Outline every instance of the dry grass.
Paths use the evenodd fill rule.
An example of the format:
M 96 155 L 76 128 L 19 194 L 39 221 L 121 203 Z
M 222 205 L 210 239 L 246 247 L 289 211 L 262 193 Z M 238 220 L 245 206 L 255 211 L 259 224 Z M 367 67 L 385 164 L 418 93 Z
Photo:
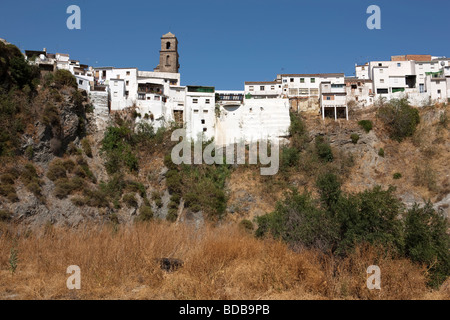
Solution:
M 289 250 L 285 244 L 270 239 L 260 240 L 244 232 L 234 225 L 215 227 L 209 226 L 196 230 L 188 226 L 155 222 L 125 227 L 115 231 L 110 225 L 80 228 L 72 230 L 50 227 L 30 233 L 15 227 L 3 227 L 0 239 L 0 299 L 316 299 L 449 299 L 449 288 L 432 293 L 425 285 L 424 271 L 406 260 L 397 260 L 385 255 L 381 256 L 370 248 L 361 248 L 352 256 L 344 260 L 339 260 L 310 251 L 295 253 Z M 379 265 L 382 271 L 382 291 L 371 291 L 366 288 L 366 268 L 373 263 Z M 67 290 L 66 285 L 68 265 L 78 265 L 81 269 L 81 290 Z M 170 273 L 161 270 L 155 258 L 170 257 L 182 259 L 185 265 L 177 271 Z M 18 266 L 14 275 L 9 269 L 10 250 L 14 247 L 18 250 Z

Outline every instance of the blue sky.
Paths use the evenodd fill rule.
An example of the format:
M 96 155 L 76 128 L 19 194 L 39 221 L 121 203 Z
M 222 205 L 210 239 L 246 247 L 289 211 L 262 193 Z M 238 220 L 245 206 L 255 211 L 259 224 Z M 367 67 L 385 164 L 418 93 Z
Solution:
M 0 36 L 15 44 L 22 50 L 29 49 L 40 50 L 45 46 L 49 52 L 69 53 L 71 58 L 93 66 L 137 67 L 142 70 L 152 70 L 159 63 L 160 36 L 170 31 L 177 36 L 179 43 L 181 81 L 183 85 L 211 85 L 218 89 L 243 90 L 244 81 L 269 81 L 274 79 L 278 73 L 310 73 L 343 72 L 350 77 L 354 72 L 354 64 L 377 59 L 388 60 L 392 54 L 428 54 L 450 57 L 449 19 L 450 1 L 446 0 L 415 1 L 411 0 L 316 0 L 312 1 L 294 0 L 239 0 L 140 1 L 134 0 L 121 1 L 111 0 L 33 0 L 9 1 L 3 0 L 0 4 Z M 71 3 L 81 7 L 81 30 L 69 30 L 66 26 L 67 15 L 66 10 Z M 370 30 L 366 28 L 367 7 L 374 4 L 381 8 L 381 30 Z

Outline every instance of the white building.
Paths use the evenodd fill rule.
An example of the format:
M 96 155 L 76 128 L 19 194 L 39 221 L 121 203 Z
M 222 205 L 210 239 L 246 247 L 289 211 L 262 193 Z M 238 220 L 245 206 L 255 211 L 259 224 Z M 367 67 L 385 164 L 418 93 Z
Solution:
M 245 82 L 244 87 L 245 88 L 244 93 L 245 95 L 254 99 L 259 99 L 276 98 L 280 96 L 282 92 L 281 85 L 278 81 L 261 81 L 259 82 Z
M 186 134 L 187 139 L 197 141 L 200 137 L 205 141 L 215 138 L 215 122 L 216 118 L 215 111 L 215 87 L 193 86 L 186 86 L 185 114 Z

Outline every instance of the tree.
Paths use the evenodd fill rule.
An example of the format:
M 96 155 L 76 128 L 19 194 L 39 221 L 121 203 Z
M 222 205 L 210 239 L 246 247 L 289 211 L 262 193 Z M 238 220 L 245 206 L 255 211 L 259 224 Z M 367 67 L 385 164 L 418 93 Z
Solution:
M 448 221 L 445 216 L 434 209 L 431 202 L 428 202 L 422 207 L 416 204 L 407 212 L 405 219 L 405 254 L 413 261 L 426 264 L 429 269 L 429 284 L 435 287 L 439 286 L 450 274 L 450 255 L 449 251 L 450 245 L 450 237 L 446 232 L 449 227 Z
M 410 106 L 407 99 L 403 98 L 404 99 L 393 99 L 387 104 L 383 106 L 378 110 L 377 115 L 384 123 L 387 127 L 391 138 L 400 142 L 407 137 L 411 136 L 415 133 L 416 128 L 420 121 L 420 117 L 419 113 L 417 109 Z

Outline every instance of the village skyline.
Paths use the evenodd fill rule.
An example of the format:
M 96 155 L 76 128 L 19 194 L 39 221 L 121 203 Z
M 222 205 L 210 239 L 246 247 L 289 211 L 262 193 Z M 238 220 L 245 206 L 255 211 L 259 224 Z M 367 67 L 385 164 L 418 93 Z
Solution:
M 354 76 L 354 65 L 370 61 L 387 60 L 393 55 L 412 54 L 444 55 L 450 51 L 450 45 L 441 37 L 449 26 L 445 16 L 449 4 L 432 0 L 425 8 L 419 1 L 409 1 L 406 7 L 403 0 L 393 3 L 385 1 L 352 1 L 337 4 L 327 0 L 312 2 L 302 1 L 282 1 L 277 3 L 248 1 L 244 3 L 211 1 L 176 2 L 168 9 L 163 4 L 132 1 L 127 2 L 127 6 L 118 10 L 119 1 L 98 1 L 94 3 L 83 1 L 46 1 L 40 4 L 25 0 L 25 6 L 12 3 L 0 4 L 1 11 L 12 13 L 0 21 L 1 37 L 16 45 L 22 50 L 41 50 L 45 46 L 50 52 L 69 52 L 73 58 L 94 67 L 112 66 L 126 68 L 136 67 L 141 70 L 152 70 L 158 62 L 159 43 L 153 40 L 170 31 L 178 36 L 180 57 L 180 71 L 183 75 L 182 84 L 215 86 L 217 90 L 241 90 L 244 81 L 273 81 L 276 74 L 301 73 L 343 73 L 347 76 Z M 65 10 L 73 4 L 81 8 L 81 30 L 70 30 L 65 26 L 68 15 Z M 379 5 L 381 12 L 381 30 L 369 30 L 365 23 L 370 16 L 366 11 L 370 5 Z M 427 15 L 432 15 L 434 19 L 426 19 L 427 23 L 415 23 Z M 41 31 L 37 37 L 35 30 Z

